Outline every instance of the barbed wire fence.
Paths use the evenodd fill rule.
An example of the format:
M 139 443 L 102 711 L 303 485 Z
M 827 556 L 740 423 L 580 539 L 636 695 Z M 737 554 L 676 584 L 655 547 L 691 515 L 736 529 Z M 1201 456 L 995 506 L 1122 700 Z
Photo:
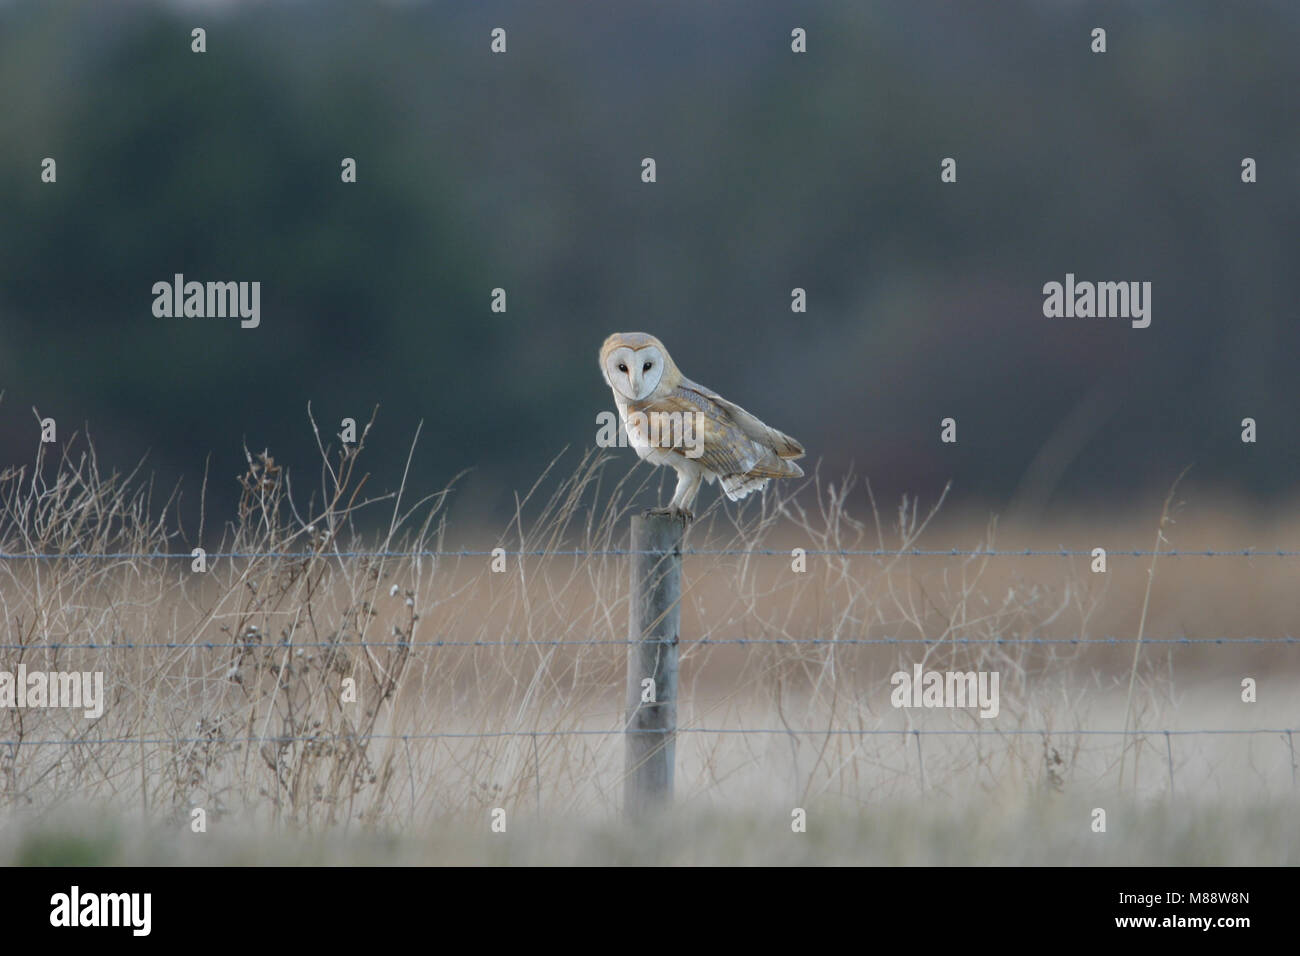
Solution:
M 269 649 L 379 649 L 407 651 L 417 648 L 517 648 L 618 647 L 660 654 L 670 649 L 675 663 L 678 647 L 933 647 L 956 646 L 1018 647 L 1053 646 L 1087 647 L 1297 645 L 1300 636 L 1203 636 L 1133 637 L 1120 635 L 1059 637 L 1038 636 L 913 638 L 909 637 L 683 637 L 673 634 L 670 640 L 652 637 L 468 640 L 446 639 L 298 641 L 265 642 L 262 638 L 222 641 L 98 641 L 0 644 L 0 651 L 195 651 L 245 650 L 254 644 Z M 650 738 L 652 746 L 639 746 L 626 767 L 629 792 L 646 784 L 637 782 L 650 754 L 672 754 L 670 741 L 678 735 L 868 738 L 896 738 L 915 741 L 924 779 L 923 737 L 966 737 L 1103 737 L 1135 740 L 1164 739 L 1171 793 L 1174 784 L 1173 737 L 1278 737 L 1285 741 L 1293 791 L 1297 774 L 1292 727 L 1238 728 L 1223 727 L 1106 729 L 1090 728 L 910 728 L 676 726 L 675 720 L 659 726 L 636 726 L 640 677 L 629 662 L 628 680 L 629 708 L 625 721 L 607 728 L 524 729 L 406 733 L 336 733 L 339 742 L 394 741 L 407 746 L 423 741 L 521 738 L 536 741 L 572 737 L 633 741 Z M 204 560 L 310 561 L 359 559 L 394 560 L 496 558 L 618 558 L 651 559 L 651 567 L 665 561 L 680 575 L 682 557 L 789 557 L 795 555 L 849 558 L 1097 558 L 1098 549 L 1060 548 L 863 548 L 859 549 L 683 548 L 679 545 L 668 548 L 514 549 L 335 549 L 204 552 Z M 19 748 L 118 745 L 192 746 L 211 743 L 211 737 L 178 735 L 96 736 L 85 734 L 65 737 L 0 739 L 0 746 L 14 755 Z M 0 562 L 182 562 L 195 560 L 196 552 L 67 552 L 55 553 L 0 553 Z M 1168 549 L 1104 549 L 1106 558 L 1300 558 L 1300 550 L 1240 548 Z M 251 745 L 320 744 L 322 734 L 267 734 L 223 737 L 223 743 Z M 659 713 L 668 700 L 660 696 L 649 701 Z

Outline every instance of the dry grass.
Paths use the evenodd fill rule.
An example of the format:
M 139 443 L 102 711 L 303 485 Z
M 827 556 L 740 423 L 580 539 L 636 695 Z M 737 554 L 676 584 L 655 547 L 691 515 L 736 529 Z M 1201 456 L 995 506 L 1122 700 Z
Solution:
M 581 829 L 556 859 L 629 860 L 615 823 L 621 798 L 624 645 L 627 624 L 627 559 L 617 554 L 569 555 L 626 547 L 628 523 L 655 474 L 588 456 L 566 476 L 543 475 L 500 535 L 475 534 L 470 547 L 540 553 L 507 557 L 504 574 L 487 557 L 407 553 L 449 550 L 445 491 L 413 501 L 406 489 L 368 499 L 361 467 L 362 442 L 339 452 L 323 445 L 319 487 L 303 495 L 272 457 L 249 455 L 242 503 L 218 550 L 252 557 L 212 557 L 201 574 L 187 561 L 83 556 L 188 552 L 191 546 L 139 476 L 101 475 L 92 450 L 73 443 L 57 458 L 0 474 L 0 552 L 55 555 L 46 561 L 0 560 L 5 637 L 0 669 L 104 671 L 109 703 L 98 721 L 56 709 L 0 710 L 0 860 L 51 859 L 16 832 L 47 834 L 56 821 L 106 814 L 105 859 L 131 854 L 122 833 L 183 832 L 195 806 L 207 811 L 209 828 L 255 833 L 246 849 L 278 846 L 276 833 L 313 831 L 317 849 L 292 860 L 335 859 L 341 837 L 360 828 L 357 858 L 424 859 L 539 861 Z M 678 812 L 691 818 L 654 860 L 680 863 L 706 832 L 749 832 L 729 858 L 720 837 L 712 860 L 741 859 L 773 825 L 788 834 L 791 807 L 815 808 L 847 841 L 837 853 L 822 829 L 828 860 L 1015 862 L 1013 848 L 979 855 L 1019 827 L 1064 827 L 1042 845 L 1079 862 L 1101 861 L 1075 837 L 1092 806 L 1128 807 L 1177 843 L 1201 818 L 1255 800 L 1253 845 L 1295 862 L 1297 841 L 1274 832 L 1294 799 L 1294 756 L 1284 735 L 1176 738 L 1084 736 L 1074 730 L 1296 727 L 1295 645 L 1186 647 L 965 644 L 969 640 L 1107 636 L 1145 636 L 1284 636 L 1294 559 L 1164 558 L 1152 589 L 1138 559 L 1114 557 L 1107 575 L 1091 574 L 1088 559 L 809 555 L 806 573 L 794 573 L 788 551 L 997 545 L 996 524 L 969 526 L 907 501 L 886 521 L 862 484 L 813 480 L 802 490 L 772 489 L 760 500 L 711 508 L 689 532 L 689 548 L 782 554 L 693 554 L 686 559 L 679 726 L 778 733 L 685 733 L 678 738 Z M 889 705 L 889 675 L 920 661 L 927 669 L 998 671 L 1002 713 L 990 721 L 969 710 L 899 711 Z M 1178 529 L 1184 546 L 1259 547 L 1300 538 L 1278 522 L 1265 529 L 1209 513 Z M 495 807 L 536 836 L 507 853 L 479 840 Z M 1091 548 L 1098 530 L 1061 524 L 1015 546 Z M 1106 528 L 1109 547 L 1147 547 L 1155 519 Z M 820 639 L 820 644 L 698 644 L 698 639 Z M 1240 704 L 1240 677 L 1260 679 L 1260 703 Z M 932 639 L 930 646 L 844 644 L 878 638 Z M 917 835 L 901 844 L 879 836 L 883 820 Z M 940 853 L 932 841 L 965 832 L 967 843 Z M 378 537 L 357 530 L 376 511 L 385 515 Z M 1172 842 L 1143 862 L 1180 859 Z M 170 860 L 198 861 L 181 848 L 158 851 Z M 1025 848 L 1025 861 L 1067 862 Z M 405 834 L 401 852 L 383 850 L 394 833 Z M 345 678 L 356 682 L 356 703 L 343 699 Z

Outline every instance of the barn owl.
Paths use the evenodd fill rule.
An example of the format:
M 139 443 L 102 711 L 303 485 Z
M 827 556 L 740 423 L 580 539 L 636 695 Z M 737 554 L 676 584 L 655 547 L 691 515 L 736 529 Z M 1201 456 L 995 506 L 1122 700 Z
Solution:
M 764 487 L 771 478 L 800 477 L 804 471 L 792 461 L 806 452 L 799 442 L 759 421 L 756 417 L 712 391 L 684 377 L 659 339 L 644 332 L 615 333 L 605 340 L 600 352 L 601 371 L 612 392 L 626 433 L 638 456 L 654 465 L 667 465 L 677 470 L 678 482 L 669 507 L 652 511 L 692 521 L 691 506 L 703 481 L 719 480 L 728 498 L 734 501 Z

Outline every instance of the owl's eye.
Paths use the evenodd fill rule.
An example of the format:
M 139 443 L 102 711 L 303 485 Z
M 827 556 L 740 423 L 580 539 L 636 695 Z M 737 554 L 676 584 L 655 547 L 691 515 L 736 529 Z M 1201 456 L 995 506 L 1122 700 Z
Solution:
M 646 362 L 643 367 L 643 371 L 649 371 L 652 366 L 652 362 Z
M 618 367 L 619 371 L 626 373 L 628 370 L 626 364 L 620 363 Z

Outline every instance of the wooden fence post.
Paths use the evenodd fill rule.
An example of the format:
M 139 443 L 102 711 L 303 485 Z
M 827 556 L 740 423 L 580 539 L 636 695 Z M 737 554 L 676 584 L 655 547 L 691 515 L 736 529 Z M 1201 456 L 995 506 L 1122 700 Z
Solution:
M 679 519 L 663 515 L 647 514 L 633 517 L 631 538 L 628 647 L 626 694 L 624 813 L 631 818 L 668 802 L 673 792 L 682 562 L 681 549 L 684 527 Z

